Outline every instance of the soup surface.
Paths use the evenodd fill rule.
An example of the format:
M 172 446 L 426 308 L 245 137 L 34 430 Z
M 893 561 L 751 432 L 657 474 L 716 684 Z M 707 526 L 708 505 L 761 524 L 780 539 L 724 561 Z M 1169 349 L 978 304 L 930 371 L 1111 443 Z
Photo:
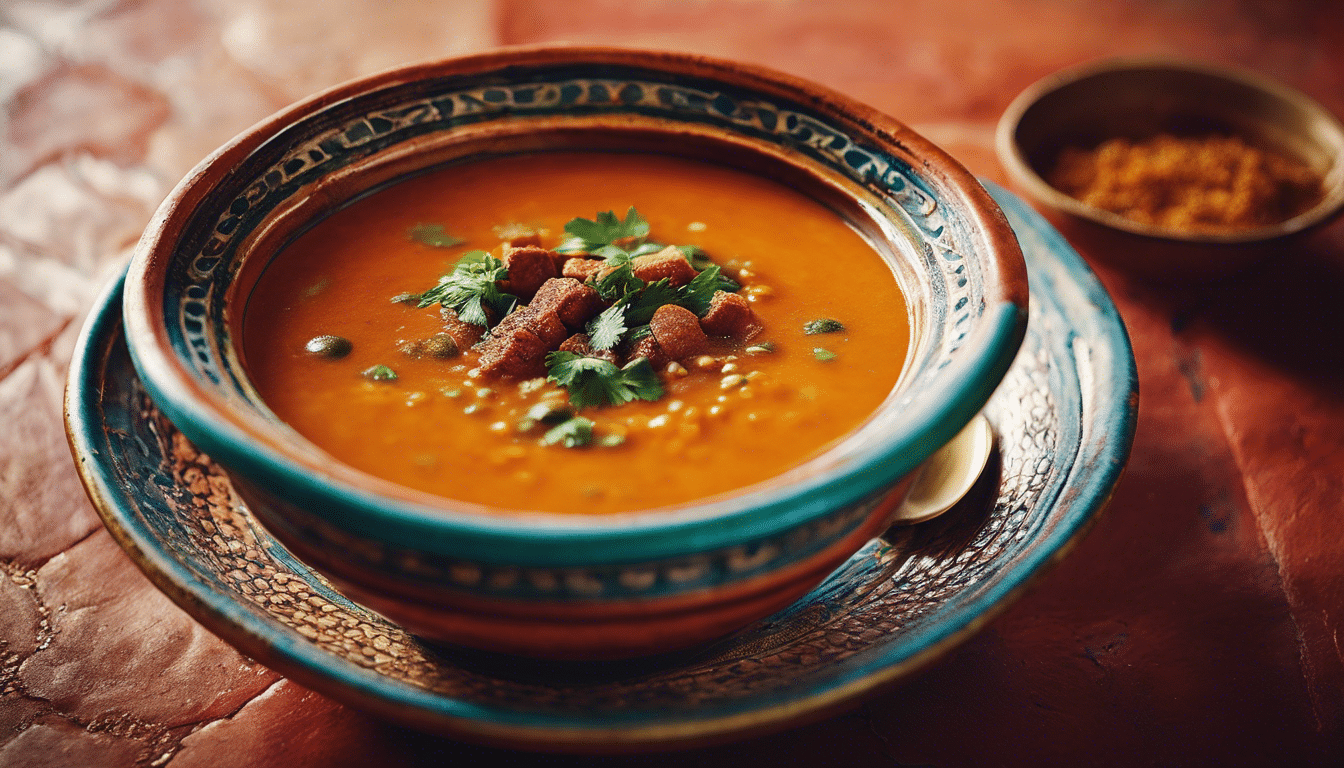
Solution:
M 733 491 L 771 478 L 816 456 L 864 422 L 889 393 L 901 372 L 909 340 L 907 309 L 888 264 L 838 215 L 787 187 L 738 171 L 685 160 L 638 154 L 544 153 L 450 166 L 400 182 L 333 213 L 297 238 L 267 268 L 249 299 L 242 328 L 245 363 L 262 397 L 277 415 L 341 462 L 400 484 L 498 511 L 531 510 L 567 513 L 608 513 L 673 505 Z M 631 402 L 591 404 L 591 392 L 576 394 L 554 364 L 540 375 L 503 376 L 483 370 L 481 347 L 444 342 L 446 323 L 461 330 L 430 290 L 468 253 L 504 257 L 510 239 L 562 250 L 575 217 L 623 224 L 631 207 L 647 225 L 647 236 L 617 240 L 621 248 L 679 246 L 702 271 L 712 262 L 728 280 L 719 285 L 751 310 L 750 322 L 727 335 L 708 334 L 708 345 L 689 355 L 620 359 L 646 329 L 630 328 L 610 368 L 575 353 L 570 358 L 636 381 Z M 487 312 L 496 323 L 507 309 Z

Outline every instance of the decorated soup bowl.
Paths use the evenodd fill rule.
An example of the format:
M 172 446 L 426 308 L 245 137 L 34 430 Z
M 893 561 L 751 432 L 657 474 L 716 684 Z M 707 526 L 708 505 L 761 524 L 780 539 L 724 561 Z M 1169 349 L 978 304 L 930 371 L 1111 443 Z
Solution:
M 952 158 L 898 122 L 822 87 L 759 68 L 695 56 L 595 48 L 516 48 L 401 68 L 336 87 L 275 115 L 211 155 L 171 193 L 142 239 L 126 279 L 125 318 L 132 357 L 153 399 L 183 434 L 225 468 L 239 495 L 278 540 L 352 597 L 430 639 L 510 653 L 573 658 L 627 656 L 680 648 L 726 635 L 795 601 L 887 525 L 917 467 L 976 415 L 1007 370 L 1025 330 L 1027 290 L 1023 259 L 1005 218 L 976 180 Z

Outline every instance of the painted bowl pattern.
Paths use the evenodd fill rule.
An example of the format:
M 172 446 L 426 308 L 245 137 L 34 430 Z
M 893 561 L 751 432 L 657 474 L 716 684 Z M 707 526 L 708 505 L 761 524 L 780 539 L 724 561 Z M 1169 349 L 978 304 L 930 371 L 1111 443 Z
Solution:
M 575 653 L 643 652 L 664 641 L 684 645 L 722 634 L 792 602 L 881 529 L 902 494 L 904 478 L 980 410 L 1012 360 L 1025 328 L 1026 281 L 1017 244 L 1002 214 L 981 186 L 952 159 L 898 123 L 816 86 L 760 70 L 698 57 L 592 49 L 525 49 L 407 68 L 323 93 L 264 123 L 207 159 L 169 198 L 141 243 L 127 282 L 126 318 L 131 355 L 153 400 L 185 434 L 225 466 L 254 513 L 285 543 L 363 600 L 433 636 L 526 652 L 571 642 Z M 912 355 L 901 385 L 873 418 L 839 446 L 778 482 L 709 503 L 664 512 L 597 519 L 534 515 L 520 520 L 456 513 L 450 505 L 340 468 L 278 421 L 249 385 L 230 338 L 230 308 L 244 281 L 249 243 L 277 219 L 336 189 L 348 199 L 367 187 L 433 164 L 485 155 L 561 147 L 610 148 L 695 146 L 718 157 L 754 157 L 777 170 L 797 169 L 825 178 L 900 256 L 891 263 L 916 313 Z M 581 606 L 611 626 L 586 640 L 565 629 L 543 640 L 480 617 L 501 612 L 533 625 L 555 621 L 529 618 L 537 604 Z M 731 614 L 704 612 L 699 624 L 656 614 L 739 601 Z M 438 609 L 470 603 L 479 622 L 464 630 Z

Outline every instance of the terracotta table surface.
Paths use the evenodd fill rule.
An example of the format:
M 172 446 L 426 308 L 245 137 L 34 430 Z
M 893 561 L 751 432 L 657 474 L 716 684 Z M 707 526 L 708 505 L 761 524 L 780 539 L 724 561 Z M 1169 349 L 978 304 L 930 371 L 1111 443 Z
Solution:
M 883 109 L 940 143 L 980 175 L 1003 180 L 991 143 L 996 117 L 1024 86 L 1053 70 L 1098 56 L 1125 53 L 1183 54 L 1248 66 L 1298 87 L 1344 116 L 1344 6 L 1332 0 L 1096 0 L 848 0 L 828 3 L 799 0 L 465 0 L 441 3 L 368 0 L 3 0 L 0 17 L 0 568 L 0 766 L 345 766 L 568 763 L 683 765 L 1344 765 L 1344 225 L 1336 225 L 1257 271 L 1219 285 L 1180 289 L 1147 286 L 1098 267 L 1133 337 L 1142 401 L 1132 459 L 1105 516 L 1071 556 L 985 630 L 924 671 L 846 713 L 770 736 L 684 753 L 598 759 L 531 755 L 462 744 L 384 723 L 290 683 L 216 639 L 155 590 L 105 532 L 77 480 L 61 426 L 61 389 L 74 338 L 95 291 L 118 270 L 159 200 L 205 154 L 257 119 L 322 87 L 395 64 L 516 43 L 559 41 L 611 43 L 696 51 L 756 62 L 815 79 Z

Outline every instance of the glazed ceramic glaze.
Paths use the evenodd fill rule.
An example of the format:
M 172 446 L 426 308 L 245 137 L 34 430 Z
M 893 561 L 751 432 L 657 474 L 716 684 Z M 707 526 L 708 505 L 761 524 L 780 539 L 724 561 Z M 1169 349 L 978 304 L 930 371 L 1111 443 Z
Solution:
M 914 469 L 980 410 L 1006 371 L 1024 334 L 1028 290 L 1021 252 L 1003 214 L 981 185 L 951 158 L 897 122 L 825 89 L 768 71 L 699 57 L 586 48 L 528 48 L 398 69 L 325 92 L 264 122 L 208 158 L 168 197 L 141 242 L 126 279 L 124 310 L 130 355 L 153 401 L 182 433 L 223 467 L 253 514 L 288 548 L 358 600 L 428 637 L 494 650 L 569 657 L 632 655 L 683 647 L 722 636 L 793 602 L 885 527 Z M 911 305 L 912 343 L 903 379 L 871 420 L 822 456 L 767 483 L 697 503 L 596 517 L 516 511 L 490 515 L 360 473 L 333 460 L 273 416 L 248 382 L 235 345 L 238 310 L 271 255 L 310 222 L 362 193 L 429 167 L 504 155 L 572 149 L 658 152 L 727 164 L 782 181 L 843 214 L 886 258 Z
M 1140 57 L 1102 60 L 1055 73 L 1030 86 L 1011 103 L 999 122 L 996 139 L 997 154 L 1016 185 L 1048 210 L 1067 235 L 1084 246 L 1101 243 L 1085 252 L 1117 254 L 1116 265 L 1147 278 L 1178 281 L 1227 275 L 1275 252 L 1285 240 L 1314 230 L 1344 212 L 1344 125 L 1324 107 L 1302 93 L 1253 72 L 1204 62 Z M 1274 225 L 1218 232 L 1188 232 L 1142 223 L 1082 202 L 1058 190 L 1044 180 L 1062 148 L 1070 145 L 1091 147 L 1108 138 L 1147 139 L 1159 134 L 1217 133 L 1241 136 L 1253 144 L 1273 149 L 1299 161 L 1322 177 L 1324 194 L 1316 204 L 1289 219 Z

